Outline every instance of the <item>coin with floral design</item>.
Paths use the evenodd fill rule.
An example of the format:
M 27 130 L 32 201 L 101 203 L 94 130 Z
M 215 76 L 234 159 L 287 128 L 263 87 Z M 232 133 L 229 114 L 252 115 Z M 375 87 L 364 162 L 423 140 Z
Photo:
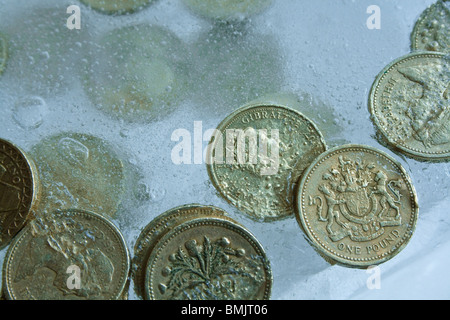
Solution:
M 141 232 L 134 246 L 134 256 L 132 266 L 132 279 L 133 277 L 135 291 L 138 297 L 143 298 L 145 274 L 147 261 L 151 253 L 158 242 L 164 235 L 177 226 L 186 221 L 201 217 L 220 217 L 223 219 L 227 219 L 228 215 L 224 210 L 213 206 L 208 206 L 197 204 L 190 204 L 181 206 L 168 210 L 151 221 Z
M 145 286 L 146 298 L 153 300 L 269 300 L 272 286 L 272 274 L 269 262 L 262 246 L 250 232 L 239 224 L 219 218 L 198 218 L 183 223 L 165 235 L 158 243 L 154 249 L 147 263 Z

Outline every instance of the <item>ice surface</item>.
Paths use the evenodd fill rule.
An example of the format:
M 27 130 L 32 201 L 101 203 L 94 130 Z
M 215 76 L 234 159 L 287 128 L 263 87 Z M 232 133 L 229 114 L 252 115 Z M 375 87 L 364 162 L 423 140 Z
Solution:
M 132 195 L 123 204 L 125 209 L 114 220 L 125 236 L 131 252 L 140 230 L 156 216 L 173 207 L 190 203 L 215 205 L 224 209 L 253 232 L 263 245 L 271 261 L 274 277 L 273 299 L 357 299 L 450 298 L 450 279 L 446 267 L 450 262 L 450 196 L 450 163 L 430 164 L 415 161 L 389 151 L 377 142 L 367 107 L 368 93 L 376 75 L 391 61 L 410 52 L 410 34 L 417 18 L 433 0 L 380 0 L 375 2 L 381 9 L 381 30 L 369 30 L 366 25 L 368 7 L 374 3 L 370 0 L 276 0 L 265 12 L 251 17 L 248 21 L 235 24 L 216 24 L 193 14 L 180 0 L 157 1 L 133 15 L 109 16 L 91 10 L 77 1 L 57 0 L 34 1 L 24 0 L 0 0 L 0 32 L 6 34 L 10 45 L 7 66 L 0 78 L 0 108 L 3 120 L 0 129 L 0 137 L 11 141 L 28 151 L 45 137 L 64 131 L 76 131 L 101 137 L 122 151 L 124 162 L 140 172 L 138 179 L 128 182 Z M 221 120 L 243 103 L 279 92 L 296 96 L 299 103 L 297 107 L 322 127 L 329 147 L 346 142 L 367 144 L 381 149 L 397 158 L 411 175 L 419 197 L 420 213 L 416 232 L 407 247 L 393 259 L 381 266 L 381 289 L 370 290 L 367 285 L 370 274 L 365 271 L 329 265 L 317 255 L 304 238 L 295 218 L 273 223 L 257 223 L 246 218 L 219 196 L 209 180 L 204 164 L 174 165 L 171 158 L 172 148 L 177 144 L 170 138 L 176 129 L 185 129 L 194 135 L 194 121 L 201 121 L 202 132 L 216 127 Z M 98 37 L 114 29 L 140 23 L 158 26 L 171 30 L 189 49 L 182 53 L 191 59 L 186 73 L 188 93 L 173 111 L 154 121 L 142 123 L 118 119 L 95 107 L 83 85 L 82 70 L 88 62 L 87 55 Z M 82 21 L 81 30 L 68 30 L 65 23 L 68 16 L 65 9 L 72 4 L 80 5 Z M 131 285 L 129 299 L 136 299 Z

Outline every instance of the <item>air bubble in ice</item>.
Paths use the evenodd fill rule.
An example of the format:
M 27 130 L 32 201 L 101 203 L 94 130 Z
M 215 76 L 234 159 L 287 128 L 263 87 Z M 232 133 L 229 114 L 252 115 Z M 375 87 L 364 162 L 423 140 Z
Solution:
M 34 129 L 39 127 L 43 123 L 45 116 L 47 112 L 47 107 L 46 103 L 42 98 L 34 96 L 27 96 L 29 97 L 20 98 L 15 104 L 13 108 L 13 118 L 19 126 L 25 129 Z

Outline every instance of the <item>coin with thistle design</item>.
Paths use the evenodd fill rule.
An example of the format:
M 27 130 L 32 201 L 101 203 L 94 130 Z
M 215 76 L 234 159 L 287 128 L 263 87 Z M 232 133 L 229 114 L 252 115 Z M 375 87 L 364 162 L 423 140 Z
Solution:
M 402 166 L 390 156 L 372 147 L 356 145 L 345 145 L 330 150 L 319 156 L 306 171 L 300 183 L 297 199 L 297 219 L 304 232 L 319 253 L 330 260 L 346 266 L 363 268 L 382 263 L 392 258 L 406 246 L 413 234 L 418 216 L 417 196 L 409 176 Z
M 200 218 L 191 220 L 182 224 L 163 237 L 153 251 L 148 261 L 145 286 L 147 298 L 154 300 L 266 300 L 270 298 L 272 283 L 272 276 L 270 264 L 261 245 L 249 231 L 240 225 L 220 218 Z
M 438 1 L 426 9 L 422 14 L 416 23 L 411 36 L 412 50 L 420 50 L 442 52 L 450 53 L 450 1 L 446 0 L 438 0 Z
M 136 293 L 139 298 L 143 298 L 146 264 L 152 251 L 160 239 L 171 230 L 182 223 L 195 218 L 206 217 L 219 217 L 222 219 L 229 219 L 226 212 L 219 208 L 212 206 L 208 206 L 197 204 L 188 204 L 171 209 L 165 212 L 154 219 L 142 230 L 134 246 L 134 256 L 132 266 L 132 276 L 134 283 L 134 288 Z
M 255 104 L 242 107 L 227 117 L 218 127 L 208 147 L 207 154 L 207 165 L 208 173 L 213 184 L 225 199 L 252 219 L 267 222 L 293 217 L 294 191 L 297 181 L 303 172 L 316 157 L 326 150 L 326 145 L 321 133 L 313 122 L 296 110 L 280 105 Z

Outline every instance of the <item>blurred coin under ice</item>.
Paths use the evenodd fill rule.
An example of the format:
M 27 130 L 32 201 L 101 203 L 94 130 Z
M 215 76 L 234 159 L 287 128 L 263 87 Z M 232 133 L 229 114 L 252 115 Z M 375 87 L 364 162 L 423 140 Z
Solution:
M 184 3 L 193 11 L 201 16 L 215 20 L 234 21 L 240 21 L 253 15 L 261 12 L 271 4 L 272 0 L 183 0 Z
M 144 122 L 154 120 L 169 113 L 175 108 L 182 98 L 185 85 L 186 63 L 188 59 L 188 51 L 178 37 L 168 30 L 158 26 L 144 25 L 134 25 L 113 30 L 105 34 L 93 45 L 85 62 L 83 81 L 84 87 L 87 94 L 98 108 L 116 118 L 131 122 Z

